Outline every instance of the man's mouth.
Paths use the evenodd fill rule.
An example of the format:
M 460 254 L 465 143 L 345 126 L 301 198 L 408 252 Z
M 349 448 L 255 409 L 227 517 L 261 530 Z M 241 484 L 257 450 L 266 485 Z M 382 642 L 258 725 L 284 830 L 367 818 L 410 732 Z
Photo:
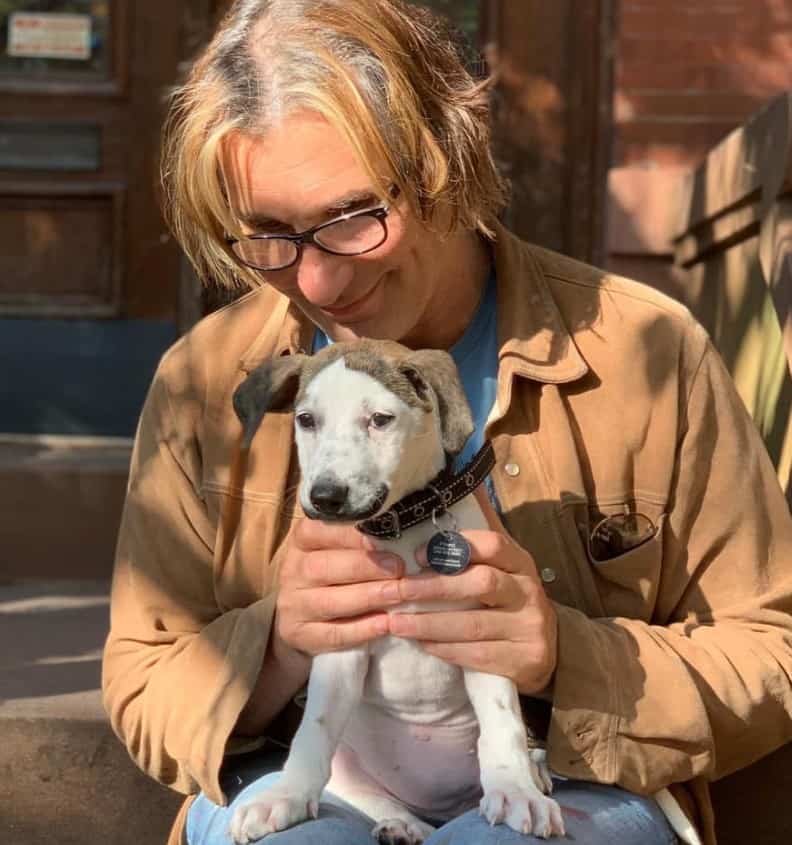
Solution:
M 338 307 L 325 307 L 320 309 L 326 314 L 334 320 L 340 322 L 351 321 L 366 316 L 370 316 L 366 312 L 378 290 L 382 282 L 381 278 L 373 287 L 359 298 L 348 304 Z

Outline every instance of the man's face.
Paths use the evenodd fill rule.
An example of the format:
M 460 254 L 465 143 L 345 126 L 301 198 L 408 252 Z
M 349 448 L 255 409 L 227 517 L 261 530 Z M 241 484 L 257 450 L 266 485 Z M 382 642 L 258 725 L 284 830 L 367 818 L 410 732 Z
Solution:
M 263 280 L 290 298 L 311 320 L 337 342 L 362 337 L 398 340 L 407 344 L 432 346 L 432 321 L 443 318 L 436 308 L 445 298 L 441 280 L 450 278 L 444 267 L 444 239 L 423 227 L 403 202 L 395 202 L 387 218 L 388 240 L 371 252 L 353 257 L 330 255 L 312 245 L 304 246 L 296 264 L 286 269 L 260 272 Z M 321 116 L 301 111 L 261 137 L 236 133 L 227 143 L 222 164 L 232 210 L 248 233 L 291 233 L 304 231 L 348 211 L 381 206 L 370 180 L 345 138 Z

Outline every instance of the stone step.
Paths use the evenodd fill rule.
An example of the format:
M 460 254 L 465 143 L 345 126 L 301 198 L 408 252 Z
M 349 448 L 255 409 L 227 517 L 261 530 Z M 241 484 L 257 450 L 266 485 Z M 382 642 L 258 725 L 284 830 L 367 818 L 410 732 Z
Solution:
M 100 699 L 101 652 L 108 627 L 109 581 L 105 580 L 19 581 L 0 584 L 0 823 L 0 842 L 18 845 L 90 845 L 102 843 L 117 845 L 163 845 L 182 798 L 141 774 L 109 727 Z
M 3 491 L 3 506 L 0 510 L 0 536 L 2 540 L 0 571 L 5 578 L 109 578 L 126 487 L 132 444 L 130 439 L 68 436 L 36 436 L 0 434 L 0 487 Z

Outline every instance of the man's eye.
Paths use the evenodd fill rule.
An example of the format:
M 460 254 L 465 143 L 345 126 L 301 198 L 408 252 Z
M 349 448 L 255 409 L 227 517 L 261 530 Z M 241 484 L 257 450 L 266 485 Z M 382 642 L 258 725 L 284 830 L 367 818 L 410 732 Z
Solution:
M 315 420 L 312 414 L 305 412 L 303 412 L 296 415 L 296 422 L 299 427 L 304 430 L 313 430 L 315 427 Z
M 372 415 L 370 419 L 370 425 L 377 429 L 384 429 L 394 420 L 394 416 L 390 414 L 377 412 Z

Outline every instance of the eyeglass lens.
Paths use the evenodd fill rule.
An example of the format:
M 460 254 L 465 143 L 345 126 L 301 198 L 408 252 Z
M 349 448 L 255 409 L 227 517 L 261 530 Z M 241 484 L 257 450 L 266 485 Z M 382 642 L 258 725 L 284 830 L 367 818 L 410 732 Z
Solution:
M 358 255 L 371 251 L 381 245 L 387 239 L 387 231 L 384 221 L 374 216 L 363 214 L 359 216 L 332 222 L 314 232 L 313 239 L 319 246 L 330 252 L 345 255 Z M 246 263 L 261 269 L 275 269 L 289 266 L 296 261 L 299 254 L 299 248 L 297 244 L 285 238 L 272 237 L 262 238 L 251 237 L 242 239 L 234 244 L 234 250 L 239 258 Z
M 597 524 L 591 533 L 589 541 L 589 550 L 591 557 L 594 561 L 605 561 L 634 549 L 651 539 L 655 534 L 657 529 L 650 518 L 640 513 L 629 513 L 627 514 L 618 514 L 606 517 Z

